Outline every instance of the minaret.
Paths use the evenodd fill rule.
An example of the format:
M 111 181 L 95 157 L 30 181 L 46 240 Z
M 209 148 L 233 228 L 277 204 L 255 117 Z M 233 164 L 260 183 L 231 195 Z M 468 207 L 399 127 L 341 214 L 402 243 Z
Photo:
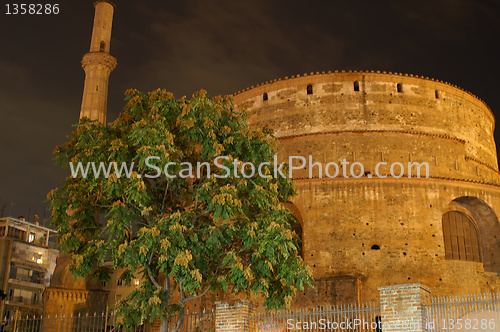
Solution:
M 116 67 L 117 59 L 109 54 L 112 22 L 115 5 L 106 0 L 99 0 L 94 3 L 95 15 L 90 52 L 84 55 L 82 62 L 86 75 L 80 118 L 87 117 L 105 124 L 106 120 L 108 81 L 110 73 Z M 71 262 L 71 257 L 66 254 L 60 254 L 49 286 L 43 292 L 44 316 L 49 315 L 53 317 L 60 315 L 74 316 L 80 313 L 105 312 L 109 292 L 102 289 L 101 283 L 90 278 L 74 280 L 67 268 Z M 57 330 L 53 322 L 47 326 L 47 331 Z M 77 323 L 70 321 L 71 326 Z
M 116 66 L 117 62 L 116 58 L 109 54 L 113 15 L 115 7 L 114 4 L 106 0 L 99 0 L 94 3 L 95 13 L 92 37 L 91 41 L 90 52 L 84 55 L 81 63 L 86 75 L 80 115 L 80 119 L 86 117 L 92 120 L 97 120 L 103 124 L 106 124 L 107 100 L 109 76 Z

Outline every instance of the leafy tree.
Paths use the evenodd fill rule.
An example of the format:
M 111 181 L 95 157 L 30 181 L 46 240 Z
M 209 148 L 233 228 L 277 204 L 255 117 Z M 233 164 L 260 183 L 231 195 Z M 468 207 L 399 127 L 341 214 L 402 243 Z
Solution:
M 230 97 L 207 98 L 205 90 L 194 94 L 191 100 L 175 98 L 163 89 L 144 94 L 130 89 L 126 94 L 126 107 L 117 120 L 107 126 L 85 119 L 80 122 L 63 147 L 55 148 L 55 160 L 64 167 L 76 169 L 78 161 L 89 171 L 87 175 L 69 176 L 64 182 L 62 188 L 54 190 L 47 196 L 51 204 L 53 224 L 58 228 L 58 239 L 64 252 L 71 254 L 72 261 L 69 267 L 75 277 L 96 276 L 109 279 L 109 271 L 100 265 L 110 259 L 116 268 L 125 268 L 120 278 L 129 284 L 134 275 L 142 275 L 142 283 L 129 295 L 118 303 L 119 323 L 130 327 L 142 320 L 160 318 L 165 332 L 172 316 L 177 313 L 178 319 L 170 325 L 174 331 L 182 325 L 185 302 L 202 296 L 208 291 L 222 290 L 249 295 L 261 293 L 268 308 L 279 308 L 288 304 L 297 290 L 311 284 L 311 272 L 297 253 L 298 239 L 289 224 L 290 213 L 279 203 L 288 201 L 294 193 L 291 182 L 272 166 L 277 140 L 269 130 L 253 130 L 246 125 L 244 111 L 235 111 Z M 112 161 L 117 163 L 116 170 L 128 166 L 129 176 L 116 173 Z M 112 171 L 109 176 L 92 172 L 91 161 L 97 169 Z M 263 162 L 261 174 L 251 177 L 251 162 L 256 169 Z

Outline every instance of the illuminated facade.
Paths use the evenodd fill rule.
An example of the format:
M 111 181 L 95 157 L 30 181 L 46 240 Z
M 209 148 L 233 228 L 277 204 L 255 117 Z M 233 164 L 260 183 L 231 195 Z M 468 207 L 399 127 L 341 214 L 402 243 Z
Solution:
M 45 288 L 48 287 L 54 271 L 59 250 L 54 249 L 55 231 L 23 220 L 12 218 L 0 218 L 0 286 L 6 295 L 5 300 L 0 303 L 0 317 L 9 317 L 16 313 L 23 314 L 42 314 L 42 294 Z

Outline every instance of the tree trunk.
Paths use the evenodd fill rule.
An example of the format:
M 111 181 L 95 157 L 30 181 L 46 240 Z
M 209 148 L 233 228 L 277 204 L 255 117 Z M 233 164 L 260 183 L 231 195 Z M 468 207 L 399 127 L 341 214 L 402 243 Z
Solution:
M 160 332 L 168 332 L 168 317 L 165 317 L 160 326 Z
M 184 307 L 179 314 L 177 320 L 174 325 L 171 326 L 171 330 L 169 331 L 168 326 L 169 328 L 169 318 L 171 318 L 172 317 L 165 316 L 160 326 L 160 332 L 176 332 L 179 330 L 182 325 L 184 318 Z

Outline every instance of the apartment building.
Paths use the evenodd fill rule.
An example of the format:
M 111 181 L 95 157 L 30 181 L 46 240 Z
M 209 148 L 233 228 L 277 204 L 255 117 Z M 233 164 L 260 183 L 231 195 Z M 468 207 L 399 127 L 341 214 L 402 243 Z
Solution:
M 56 260 L 59 252 L 55 247 L 55 241 L 56 231 L 25 220 L 21 217 L 17 218 L 0 218 L 0 288 L 6 295 L 5 299 L 0 302 L 0 317 L 13 317 L 11 315 L 42 314 L 43 309 L 42 294 L 45 288 L 49 286 L 56 264 Z

